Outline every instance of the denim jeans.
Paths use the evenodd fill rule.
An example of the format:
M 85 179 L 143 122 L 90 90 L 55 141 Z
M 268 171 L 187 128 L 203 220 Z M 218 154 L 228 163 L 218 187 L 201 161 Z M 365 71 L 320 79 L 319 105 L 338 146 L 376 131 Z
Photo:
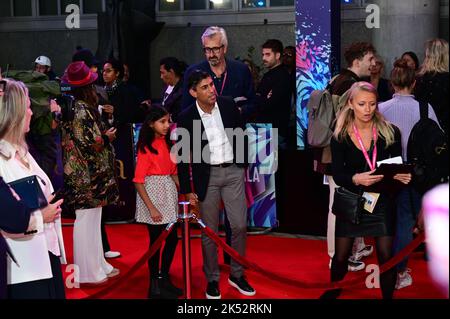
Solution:
M 416 223 L 421 206 L 422 196 L 411 187 L 405 187 L 398 195 L 396 201 L 396 206 L 397 210 L 396 215 L 396 231 L 394 241 L 393 252 L 395 256 L 413 240 L 413 229 Z M 407 266 L 408 259 L 406 256 L 397 266 L 398 271 L 404 271 Z

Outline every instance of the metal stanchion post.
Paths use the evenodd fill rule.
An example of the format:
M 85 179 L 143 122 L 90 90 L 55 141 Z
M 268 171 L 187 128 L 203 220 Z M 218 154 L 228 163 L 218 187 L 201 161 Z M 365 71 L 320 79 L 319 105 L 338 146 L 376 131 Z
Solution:
M 191 262 L 190 239 L 190 235 L 189 220 L 194 216 L 189 212 L 190 202 L 179 202 L 180 208 L 178 217 L 179 221 L 183 223 L 182 232 L 182 251 L 183 265 L 184 277 L 185 299 L 192 299 L 191 290 Z

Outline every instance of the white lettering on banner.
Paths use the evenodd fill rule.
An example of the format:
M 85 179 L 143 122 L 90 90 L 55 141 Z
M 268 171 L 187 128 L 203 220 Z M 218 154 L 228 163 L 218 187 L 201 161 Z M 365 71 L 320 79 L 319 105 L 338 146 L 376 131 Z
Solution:
M 246 182 L 260 182 L 260 179 L 259 174 L 257 169 L 254 169 L 253 172 L 253 176 L 250 176 L 250 170 L 246 170 L 246 174 L 245 179 Z

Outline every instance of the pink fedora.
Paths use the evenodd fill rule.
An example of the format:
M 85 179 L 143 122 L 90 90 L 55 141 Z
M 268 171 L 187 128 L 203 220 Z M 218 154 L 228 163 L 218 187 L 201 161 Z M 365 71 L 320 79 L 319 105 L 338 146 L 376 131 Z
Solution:
M 82 61 L 77 61 L 69 64 L 69 65 L 66 69 L 64 74 L 62 78 L 62 82 L 66 83 L 73 87 L 82 87 L 90 84 L 96 81 L 98 77 L 98 74 L 91 71 L 89 67 Z

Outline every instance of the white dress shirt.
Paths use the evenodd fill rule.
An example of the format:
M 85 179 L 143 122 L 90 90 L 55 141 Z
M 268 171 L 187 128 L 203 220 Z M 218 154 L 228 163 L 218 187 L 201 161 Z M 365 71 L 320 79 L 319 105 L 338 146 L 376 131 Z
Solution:
M 62 263 L 66 263 L 64 245 L 61 226 L 61 219 L 59 218 L 52 223 L 43 223 L 42 215 L 40 210 L 32 211 L 31 223 L 36 225 L 37 232 L 29 235 L 22 235 L 3 233 L 19 265 L 19 266 L 8 258 L 8 267 L 10 270 L 8 274 L 8 284 L 14 284 L 31 281 L 51 278 L 52 275 L 48 251 L 60 257 Z M 25 155 L 24 160 L 29 163 L 29 167 L 25 166 L 16 156 L 18 148 L 4 140 L 0 140 L 0 149 L 2 156 L 0 154 L 0 174 L 7 183 L 16 180 L 33 175 L 37 175 L 41 187 L 44 194 L 47 198 L 53 193 L 53 187 L 49 178 L 36 162 L 29 152 Z
M 202 121 L 206 134 L 209 143 L 210 153 L 210 164 L 213 165 L 221 164 L 233 161 L 234 157 L 233 150 L 225 131 L 220 112 L 217 102 L 211 112 L 211 114 L 207 113 L 202 110 L 196 101 L 196 105 Z

